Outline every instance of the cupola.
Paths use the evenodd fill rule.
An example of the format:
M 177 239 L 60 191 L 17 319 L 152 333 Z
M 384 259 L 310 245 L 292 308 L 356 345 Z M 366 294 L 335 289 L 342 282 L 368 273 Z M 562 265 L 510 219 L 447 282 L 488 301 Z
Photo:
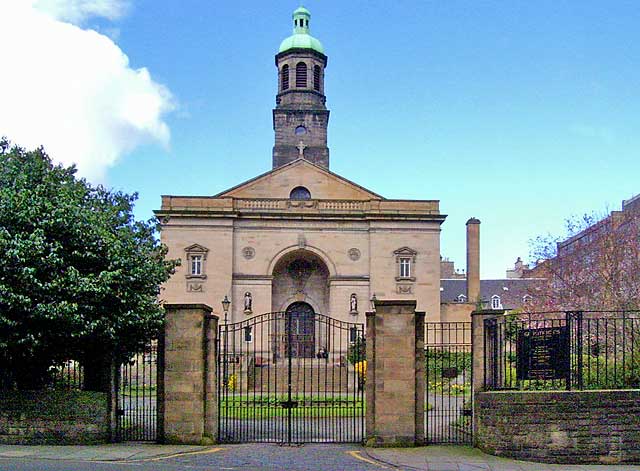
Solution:
M 310 29 L 309 25 L 311 16 L 309 11 L 302 6 L 294 11 L 293 16 L 294 27 L 292 32 L 295 33 L 281 42 L 279 49 L 279 53 L 281 53 L 293 49 L 311 49 L 324 55 L 324 48 L 319 40 L 310 35 Z

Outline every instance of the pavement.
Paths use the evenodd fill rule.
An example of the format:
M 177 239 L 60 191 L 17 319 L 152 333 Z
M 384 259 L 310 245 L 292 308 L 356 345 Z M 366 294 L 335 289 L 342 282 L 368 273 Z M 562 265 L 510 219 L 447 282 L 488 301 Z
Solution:
M 357 447 L 358 451 L 352 452 L 355 458 L 381 469 L 421 470 L 428 471 L 556 471 L 562 470 L 589 471 L 616 471 L 629 470 L 640 471 L 640 465 L 556 465 L 519 461 L 496 457 L 485 454 L 474 448 L 462 446 L 430 446 L 413 448 L 371 448 Z M 183 458 L 195 455 L 215 454 L 222 457 L 225 450 L 237 452 L 243 449 L 242 445 L 196 446 L 180 446 L 127 443 L 90 446 L 24 446 L 0 445 L 0 458 L 36 460 L 51 460 L 130 463 Z M 328 448 L 333 445 L 321 445 Z M 302 446 L 299 452 L 304 453 Z

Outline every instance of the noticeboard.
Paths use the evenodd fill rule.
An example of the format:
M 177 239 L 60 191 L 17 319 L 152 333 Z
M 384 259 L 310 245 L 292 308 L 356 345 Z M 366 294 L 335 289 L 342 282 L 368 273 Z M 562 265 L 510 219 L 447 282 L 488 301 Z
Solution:
M 542 380 L 563 379 L 568 377 L 570 365 L 569 352 L 569 332 L 567 326 L 557 326 L 531 329 L 519 329 L 517 339 L 517 358 L 516 371 L 518 380 Z

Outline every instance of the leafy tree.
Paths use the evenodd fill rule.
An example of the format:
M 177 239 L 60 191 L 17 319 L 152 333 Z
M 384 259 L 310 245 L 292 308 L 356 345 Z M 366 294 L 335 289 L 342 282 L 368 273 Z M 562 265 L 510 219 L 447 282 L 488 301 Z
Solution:
M 137 196 L 107 190 L 101 186 L 94 187 L 84 180 L 76 177 L 76 168 L 54 164 L 42 148 L 32 151 L 13 146 L 4 138 L 0 140 L 0 293 L 0 369 L 13 375 L 13 384 L 24 389 L 41 387 L 47 379 L 47 371 L 51 365 L 70 359 L 79 360 L 85 367 L 85 388 L 103 389 L 103 372 L 110 359 L 120 360 L 141 349 L 146 341 L 159 332 L 163 324 L 163 312 L 158 299 L 160 285 L 167 280 L 178 262 L 165 259 L 166 249 L 156 238 L 157 224 L 152 221 L 135 221 L 132 211 Z

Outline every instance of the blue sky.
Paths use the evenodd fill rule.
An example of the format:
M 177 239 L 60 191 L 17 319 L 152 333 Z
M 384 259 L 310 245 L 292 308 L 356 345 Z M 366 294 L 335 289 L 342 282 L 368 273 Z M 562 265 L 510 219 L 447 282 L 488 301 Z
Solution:
M 331 112 L 329 135 L 331 170 L 389 198 L 439 199 L 447 219 L 442 228 L 442 254 L 464 269 L 465 222 L 471 215 L 481 220 L 481 276 L 502 277 L 518 256 L 528 259 L 528 240 L 542 233 L 561 233 L 566 216 L 620 208 L 621 201 L 640 192 L 640 4 L 636 1 L 364 1 L 310 0 L 303 3 L 312 12 L 311 33 L 322 41 L 329 59 L 326 75 L 327 104 Z M 160 194 L 212 195 L 270 169 L 273 138 L 271 115 L 277 86 L 274 55 L 281 40 L 291 33 L 291 12 L 300 4 L 294 1 L 250 1 L 240 2 L 140 0 L 68 0 L 76 4 L 94 4 L 80 17 L 36 5 L 60 0 L 28 0 L 58 21 L 74 23 L 82 30 L 96 30 L 126 54 L 130 70 L 147 69 L 149 81 L 142 73 L 122 80 L 118 93 L 131 82 L 150 90 L 155 112 L 126 125 L 98 123 L 118 132 L 101 136 L 100 149 L 122 139 L 97 172 L 90 172 L 92 153 L 78 167 L 91 179 L 121 190 L 140 193 L 136 215 L 147 219 L 160 205 Z M 35 132 L 17 130 L 11 138 L 21 144 L 48 143 Z M 51 52 L 73 58 L 74 50 Z

